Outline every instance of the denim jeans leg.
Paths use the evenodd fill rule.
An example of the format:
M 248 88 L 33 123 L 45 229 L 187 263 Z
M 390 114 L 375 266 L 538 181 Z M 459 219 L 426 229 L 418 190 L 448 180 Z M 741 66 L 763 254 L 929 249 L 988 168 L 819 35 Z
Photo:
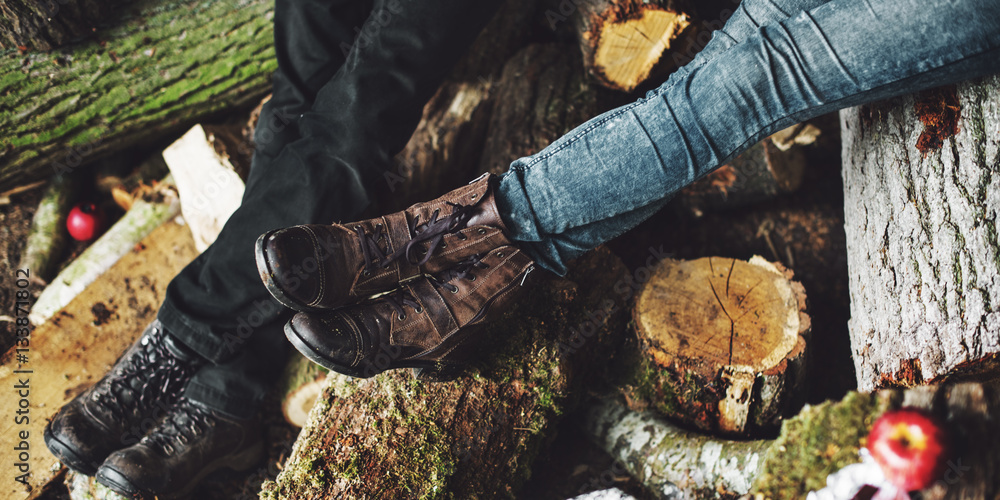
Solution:
M 558 273 L 565 272 L 565 261 L 623 232 L 651 214 L 680 189 L 717 168 L 766 135 L 797 122 L 835 110 L 1000 71 L 1000 3 L 989 0 L 833 0 L 796 14 L 787 20 L 762 26 L 746 39 L 688 71 L 681 72 L 641 100 L 588 121 L 537 154 L 515 161 L 502 179 L 497 199 L 514 237 L 544 267 Z

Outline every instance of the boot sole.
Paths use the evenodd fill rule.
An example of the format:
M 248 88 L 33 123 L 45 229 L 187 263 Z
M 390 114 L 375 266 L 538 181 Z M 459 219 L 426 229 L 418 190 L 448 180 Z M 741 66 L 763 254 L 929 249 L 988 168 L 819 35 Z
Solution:
M 302 339 L 289 320 L 285 325 L 284 332 L 286 337 L 293 347 L 309 360 L 329 370 L 345 375 L 357 378 L 370 378 L 383 372 L 393 369 L 411 368 L 415 377 L 425 381 L 441 382 L 455 379 L 464 369 L 463 365 L 429 361 L 411 360 L 393 364 L 383 369 L 369 370 L 357 367 L 348 367 L 334 362 L 325 357 Z
M 234 456 L 221 457 L 202 468 L 200 472 L 183 488 L 179 491 L 170 495 L 157 495 L 151 492 L 147 492 L 133 484 L 126 475 L 109 466 L 102 466 L 97 472 L 96 476 L 97 482 L 109 488 L 118 493 L 133 499 L 144 499 L 175 500 L 189 497 L 191 492 L 205 477 L 219 470 L 226 468 L 239 472 L 247 471 L 264 458 L 263 442 L 261 441 Z
M 98 470 L 99 464 L 87 463 L 73 447 L 65 443 L 52 433 L 49 425 L 46 425 L 43 434 L 43 439 L 50 452 L 63 464 L 75 471 L 90 476 L 94 476 Z
M 261 280 L 270 294 L 281 304 L 291 309 L 304 312 L 318 312 L 326 310 L 326 309 L 303 304 L 287 295 L 274 279 L 274 274 L 269 265 L 265 245 L 266 239 L 279 230 L 271 230 L 259 236 L 255 243 L 255 257 L 256 263 Z

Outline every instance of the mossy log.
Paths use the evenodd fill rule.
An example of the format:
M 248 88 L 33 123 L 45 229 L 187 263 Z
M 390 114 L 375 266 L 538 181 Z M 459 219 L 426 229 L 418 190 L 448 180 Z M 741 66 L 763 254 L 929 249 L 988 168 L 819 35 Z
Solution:
M 885 411 L 910 406 L 926 409 L 937 415 L 945 424 L 952 437 L 954 452 L 941 478 L 934 484 L 920 493 L 920 498 L 927 500 L 946 500 L 996 498 L 1000 495 L 1000 477 L 995 472 L 1000 469 L 1000 421 L 994 417 L 1000 409 L 1000 386 L 995 382 L 987 384 L 966 382 L 913 388 L 886 390 L 873 394 L 851 393 L 842 400 L 805 408 L 799 415 L 785 422 L 779 437 L 767 452 L 761 473 L 753 488 L 764 499 L 805 498 L 807 493 L 825 487 L 827 476 L 847 465 L 860 462 L 858 451 L 864 446 L 874 421 Z
M 579 395 L 591 382 L 624 333 L 624 298 L 611 293 L 612 285 L 628 272 L 617 258 L 601 247 L 578 260 L 566 279 L 539 280 L 511 314 L 482 330 L 482 352 L 488 355 L 476 371 L 450 382 L 437 383 L 418 381 L 407 371 L 393 371 L 368 379 L 352 379 L 333 373 L 279 477 L 263 486 L 262 499 L 386 498 L 511 498 L 528 476 L 533 461 L 562 415 L 573 408 Z
M 273 49 L 272 2 L 262 0 L 201 2 L 193 0 L 141 0 L 128 6 L 114 27 L 97 31 L 95 38 L 51 53 L 7 51 L 0 55 L 0 93 L 5 103 L 0 109 L 0 190 L 69 171 L 89 160 L 137 143 L 184 131 L 200 119 L 226 109 L 254 103 L 270 88 L 270 75 L 276 67 Z
M 0 5 L 0 49 L 19 48 L 25 50 L 49 50 L 72 41 L 92 36 L 98 27 L 115 18 L 122 0 L 1 0 Z
M 584 411 L 581 425 L 588 438 L 607 452 L 658 498 L 729 498 L 748 493 L 762 469 L 764 455 L 771 444 L 770 440 L 734 441 L 720 439 L 679 428 L 653 412 L 635 412 L 610 399 L 599 399 Z
M 759 256 L 746 261 L 726 258 L 707 257 L 691 261 L 664 259 L 653 270 L 650 278 L 639 291 L 633 311 L 633 324 L 643 347 L 626 391 L 638 406 L 649 405 L 671 418 L 704 431 L 726 435 L 750 435 L 776 429 L 781 419 L 794 413 L 804 400 L 803 386 L 807 340 L 812 325 L 806 311 L 806 292 L 780 264 L 771 264 Z
M 800 137 L 803 142 L 815 137 L 819 130 L 810 125 L 801 125 L 767 138 L 750 148 L 728 163 L 680 191 L 671 203 L 696 216 L 700 216 L 707 210 L 715 210 L 727 208 L 737 208 L 773 198 L 779 195 L 793 192 L 801 186 L 806 164 L 804 150 L 795 140 Z
M 330 371 L 308 360 L 295 350 L 290 356 L 279 383 L 283 396 L 281 402 L 282 412 L 287 422 L 300 428 L 305 425 L 310 411 L 322 392 L 327 375 Z
M 144 238 L 157 228 L 175 217 L 180 211 L 176 194 L 172 189 L 170 177 L 168 175 L 158 189 L 147 194 L 147 199 L 137 200 L 125 215 L 60 272 L 42 292 L 31 308 L 29 319 L 33 325 L 41 325 L 66 305 L 116 263 L 122 257 L 128 254 Z
M 663 55 L 672 49 L 682 52 L 688 49 L 692 21 L 691 8 L 676 0 L 572 0 L 575 10 L 571 15 L 586 69 L 600 84 L 610 89 L 630 92 L 649 78 L 662 59 L 670 61 Z
M 480 163 L 480 171 L 499 173 L 506 171 L 510 163 L 519 157 L 536 153 L 578 125 L 599 114 L 596 91 L 588 81 L 579 60 L 568 56 L 573 48 L 562 44 L 532 44 L 521 50 L 508 61 L 497 84 L 496 106 L 492 114 Z
M 76 197 L 76 183 L 72 177 L 67 175 L 58 175 L 51 180 L 34 215 L 23 252 L 17 269 L 28 269 L 33 279 L 45 283 L 52 278 L 64 250 L 68 235 L 65 226 L 66 218 Z
M 880 387 L 905 386 L 971 377 L 985 380 L 1000 375 L 1000 253 L 996 220 L 1000 209 L 998 155 L 1000 148 L 1000 77 L 991 77 L 841 111 L 845 215 L 851 300 L 850 334 L 859 390 L 869 391 Z

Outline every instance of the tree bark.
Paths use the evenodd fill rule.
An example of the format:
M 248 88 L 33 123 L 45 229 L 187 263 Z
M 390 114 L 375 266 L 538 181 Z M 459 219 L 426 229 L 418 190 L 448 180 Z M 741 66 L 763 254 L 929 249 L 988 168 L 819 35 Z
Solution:
M 554 44 L 534 44 L 524 48 L 508 61 L 497 85 L 496 106 L 492 114 L 480 163 L 480 171 L 499 173 L 506 171 L 510 163 L 517 158 L 536 153 L 578 125 L 599 113 L 595 89 L 589 84 L 579 60 L 567 56 L 572 49 L 566 45 Z
M 511 498 L 529 474 L 530 466 L 561 415 L 572 409 L 580 392 L 594 381 L 593 377 L 619 339 L 624 323 L 624 299 L 608 292 L 627 270 L 608 250 L 599 249 L 578 260 L 567 279 L 553 279 L 536 284 L 512 314 L 485 327 L 483 353 L 490 353 L 476 372 L 450 382 L 432 383 L 414 380 L 408 371 L 397 370 L 368 379 L 355 380 L 333 373 L 327 378 L 327 386 L 277 480 L 264 485 L 262 498 L 324 499 L 329 498 Z
M 851 298 L 850 336 L 860 391 L 892 386 L 907 386 L 953 378 L 988 378 L 1000 375 L 1000 336 L 1000 251 L 995 220 L 1000 206 L 1000 175 L 996 174 L 1000 148 L 1000 78 L 992 77 L 842 111 L 845 215 Z
M 681 429 L 651 412 L 635 412 L 611 400 L 601 399 L 585 410 L 582 424 L 585 434 L 596 444 L 608 453 L 658 498 L 683 499 L 731 498 L 748 493 L 760 473 L 764 455 L 772 442 L 768 440 L 744 441 L 728 441 Z
M 740 436 L 776 429 L 782 418 L 791 415 L 804 400 L 803 385 L 806 355 L 806 342 L 811 324 L 805 309 L 806 296 L 803 287 L 790 279 L 792 273 L 757 256 L 748 261 L 708 257 L 692 261 L 662 260 L 639 292 L 633 311 L 633 323 L 644 350 L 636 362 L 626 392 L 638 406 L 649 405 L 669 417 L 706 432 Z
M 664 54 L 671 50 L 685 51 L 690 43 L 691 9 L 674 0 L 573 0 L 577 10 L 571 14 L 585 68 L 600 84 L 611 89 L 629 92 L 648 79 L 663 58 Z M 673 64 L 666 64 L 670 68 L 675 68 Z
M 108 23 L 109 18 L 113 19 L 119 11 L 115 8 L 122 4 L 122 0 L 52 0 L 48 1 L 28 0 L 1 0 L 0 5 L 0 49 L 21 48 L 25 50 L 34 50 L 47 51 L 75 40 L 92 36 L 98 27 Z
M 0 56 L 0 95 L 4 95 L 4 106 L 0 108 L 0 190 L 67 171 L 109 152 L 185 130 L 197 121 L 216 112 L 257 102 L 270 86 L 270 75 L 276 67 L 273 50 L 272 3 L 263 0 L 204 2 L 191 0 L 142 0 L 132 6 L 117 27 L 97 31 L 96 39 L 80 43 L 56 54 L 8 52 Z

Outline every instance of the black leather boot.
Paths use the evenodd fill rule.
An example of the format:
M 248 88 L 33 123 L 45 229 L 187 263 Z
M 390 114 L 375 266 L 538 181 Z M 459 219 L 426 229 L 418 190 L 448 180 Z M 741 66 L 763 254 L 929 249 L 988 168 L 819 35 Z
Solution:
M 259 418 L 238 419 L 213 410 L 198 402 L 182 397 L 161 425 L 133 446 L 112 453 L 96 472 L 98 482 L 130 498 L 187 498 L 195 486 L 206 476 L 222 468 L 244 471 L 256 466 L 264 457 L 263 430 Z
M 138 340 L 121 356 L 109 373 L 96 384 L 65 405 L 48 424 L 44 432 L 44 440 L 49 449 L 63 464 L 81 473 L 93 475 L 106 457 L 114 451 L 136 443 L 163 418 L 179 396 L 185 384 L 204 361 L 170 336 L 158 321 L 153 321 Z

